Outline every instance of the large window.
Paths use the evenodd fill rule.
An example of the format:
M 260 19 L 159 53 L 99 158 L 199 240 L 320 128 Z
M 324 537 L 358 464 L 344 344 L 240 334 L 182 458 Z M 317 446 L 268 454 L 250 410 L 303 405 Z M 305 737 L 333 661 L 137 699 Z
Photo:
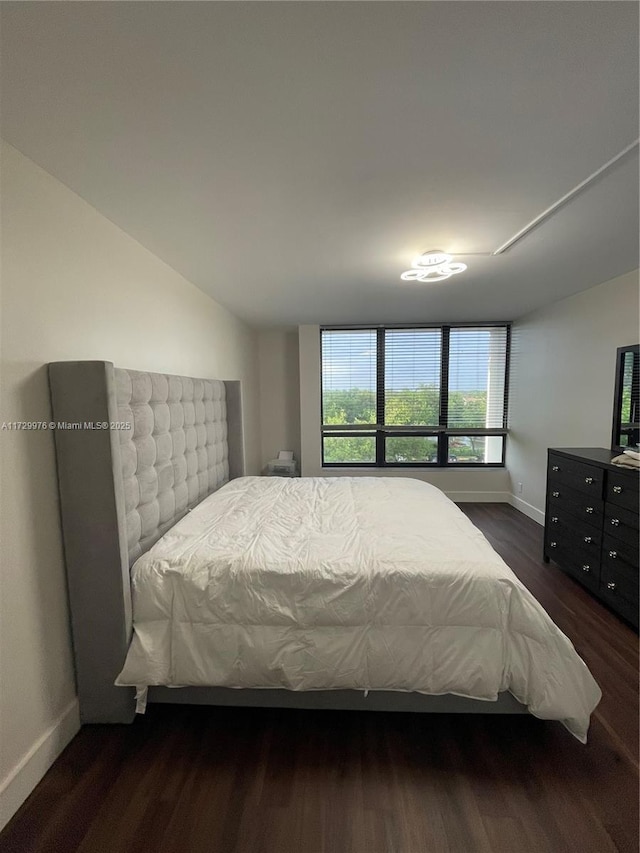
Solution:
M 322 406 L 322 449 L 324 466 L 400 467 L 405 466 L 503 466 L 507 418 L 507 386 L 510 327 L 498 325 L 350 329 L 322 328 L 321 334 Z

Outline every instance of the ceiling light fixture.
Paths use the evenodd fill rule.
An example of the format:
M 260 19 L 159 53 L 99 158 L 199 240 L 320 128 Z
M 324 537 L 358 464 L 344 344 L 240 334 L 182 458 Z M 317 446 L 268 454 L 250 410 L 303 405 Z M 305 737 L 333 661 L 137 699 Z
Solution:
M 401 279 L 405 281 L 436 282 L 445 280 L 467 269 L 467 265 L 460 263 L 452 263 L 452 256 L 439 250 L 431 250 L 414 258 L 412 262 L 412 269 L 406 271 L 401 274 Z

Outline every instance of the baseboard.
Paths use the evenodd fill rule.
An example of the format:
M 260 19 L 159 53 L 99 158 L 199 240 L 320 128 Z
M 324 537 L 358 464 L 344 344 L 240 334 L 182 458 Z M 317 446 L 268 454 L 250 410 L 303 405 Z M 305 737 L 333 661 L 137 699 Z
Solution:
M 510 495 L 508 492 L 496 491 L 453 491 L 445 490 L 445 494 L 455 503 L 474 502 L 503 503 L 510 503 Z
M 54 722 L 37 740 L 0 784 L 0 830 L 5 826 L 36 786 L 56 759 L 80 729 L 79 708 L 78 702 L 75 698 Z
M 508 502 L 515 508 L 542 526 L 545 524 L 545 513 L 525 501 L 514 494 L 510 494 Z

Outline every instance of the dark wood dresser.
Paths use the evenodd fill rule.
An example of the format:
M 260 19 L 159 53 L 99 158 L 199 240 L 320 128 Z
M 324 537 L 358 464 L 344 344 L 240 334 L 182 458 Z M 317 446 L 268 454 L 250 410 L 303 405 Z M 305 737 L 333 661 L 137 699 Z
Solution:
M 549 448 L 548 455 L 544 560 L 551 560 L 629 622 L 638 628 L 639 528 L 638 514 L 640 482 L 639 472 L 612 465 L 610 460 L 619 454 L 600 448 Z

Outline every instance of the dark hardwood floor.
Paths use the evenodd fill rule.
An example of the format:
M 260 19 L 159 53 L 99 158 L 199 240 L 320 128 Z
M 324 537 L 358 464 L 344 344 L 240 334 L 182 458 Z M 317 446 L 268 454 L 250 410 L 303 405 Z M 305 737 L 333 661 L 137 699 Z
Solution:
M 291 711 L 154 706 L 131 726 L 85 726 L 0 836 L 0 851 L 45 853 L 129 853 L 361 853 L 475 853 L 482 850 L 509 853 L 638 851 L 638 638 L 634 632 L 557 569 L 542 562 L 542 528 L 507 505 L 466 504 L 462 508 L 573 641 L 603 689 L 603 700 L 593 716 L 588 745 L 583 746 L 559 724 L 524 716 L 471 716 Z

